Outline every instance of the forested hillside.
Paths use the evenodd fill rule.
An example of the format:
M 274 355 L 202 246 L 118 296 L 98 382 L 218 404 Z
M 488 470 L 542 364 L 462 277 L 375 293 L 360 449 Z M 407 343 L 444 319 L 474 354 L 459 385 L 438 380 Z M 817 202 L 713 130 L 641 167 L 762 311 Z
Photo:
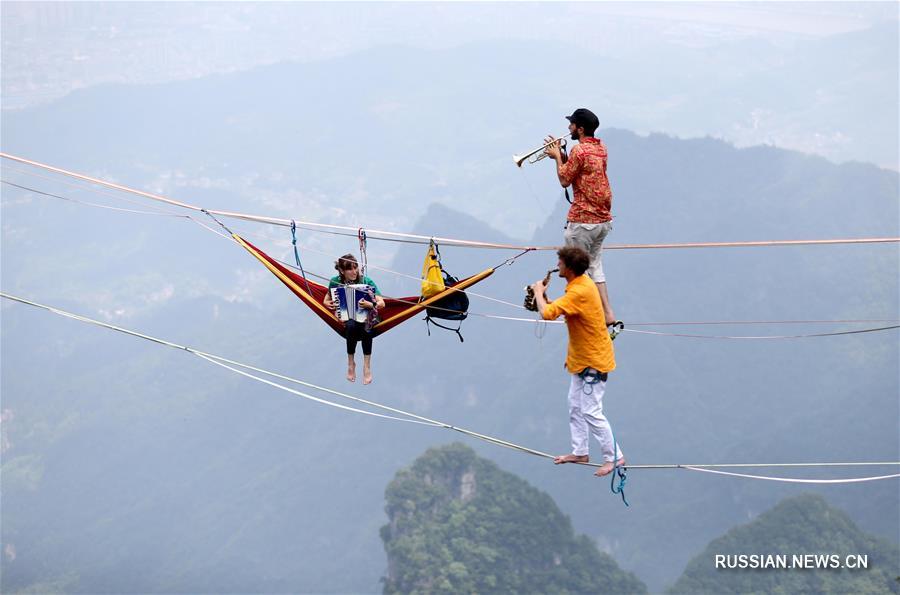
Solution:
M 684 573 L 669 592 L 675 594 L 776 593 L 828 593 L 887 594 L 900 592 L 900 549 L 895 545 L 861 531 L 845 513 L 829 505 L 819 496 L 807 494 L 786 499 L 751 522 L 734 528 L 712 542 L 689 563 Z M 820 558 L 819 565 L 846 565 L 847 556 L 866 556 L 868 567 L 863 569 L 844 568 L 715 568 L 715 555 L 774 555 L 787 554 L 787 564 L 794 564 L 793 556 L 811 554 Z
M 473 450 L 458 442 L 447 446 L 429 449 L 408 468 L 400 471 L 386 489 L 386 509 L 390 522 L 380 530 L 388 556 L 388 574 L 385 580 L 384 593 L 639 593 L 646 592 L 645 585 L 632 574 L 624 571 L 588 537 L 574 533 L 570 519 L 561 512 L 550 496 L 488 460 L 478 457 Z

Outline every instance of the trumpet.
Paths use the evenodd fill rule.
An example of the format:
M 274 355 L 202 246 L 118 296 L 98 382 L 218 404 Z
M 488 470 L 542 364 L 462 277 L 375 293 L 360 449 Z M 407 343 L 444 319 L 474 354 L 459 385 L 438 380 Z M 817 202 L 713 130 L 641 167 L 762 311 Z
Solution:
M 530 152 L 520 155 L 513 155 L 512 159 L 516 166 L 521 167 L 526 160 L 530 163 L 534 163 L 547 157 L 546 148 L 552 144 L 560 141 L 563 148 L 567 142 L 564 140 L 572 134 L 568 132 Z

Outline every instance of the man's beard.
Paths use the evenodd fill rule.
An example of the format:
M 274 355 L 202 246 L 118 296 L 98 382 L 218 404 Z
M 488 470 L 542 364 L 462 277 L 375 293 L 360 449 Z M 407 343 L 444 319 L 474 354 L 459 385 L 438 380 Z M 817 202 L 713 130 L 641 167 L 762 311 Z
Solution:
M 579 140 L 580 136 L 577 130 L 571 133 L 571 139 L 574 140 Z

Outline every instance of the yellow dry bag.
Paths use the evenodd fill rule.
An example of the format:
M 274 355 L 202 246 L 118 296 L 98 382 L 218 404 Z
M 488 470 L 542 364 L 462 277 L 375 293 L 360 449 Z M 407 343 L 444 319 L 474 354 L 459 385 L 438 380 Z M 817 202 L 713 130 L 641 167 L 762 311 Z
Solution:
M 440 256 L 435 243 L 431 241 L 423 264 L 421 290 L 422 298 L 426 299 L 444 291 L 445 287 L 440 261 Z

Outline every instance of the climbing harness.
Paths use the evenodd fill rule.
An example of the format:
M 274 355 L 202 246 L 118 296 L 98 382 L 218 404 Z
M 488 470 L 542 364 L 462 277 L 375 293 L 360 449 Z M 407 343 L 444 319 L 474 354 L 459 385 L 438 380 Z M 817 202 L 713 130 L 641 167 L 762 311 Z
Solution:
M 583 380 L 582 391 L 584 395 L 591 395 L 594 391 L 594 385 L 600 382 L 605 382 L 608 377 L 608 373 L 599 371 L 593 368 L 588 367 L 577 374 Z

